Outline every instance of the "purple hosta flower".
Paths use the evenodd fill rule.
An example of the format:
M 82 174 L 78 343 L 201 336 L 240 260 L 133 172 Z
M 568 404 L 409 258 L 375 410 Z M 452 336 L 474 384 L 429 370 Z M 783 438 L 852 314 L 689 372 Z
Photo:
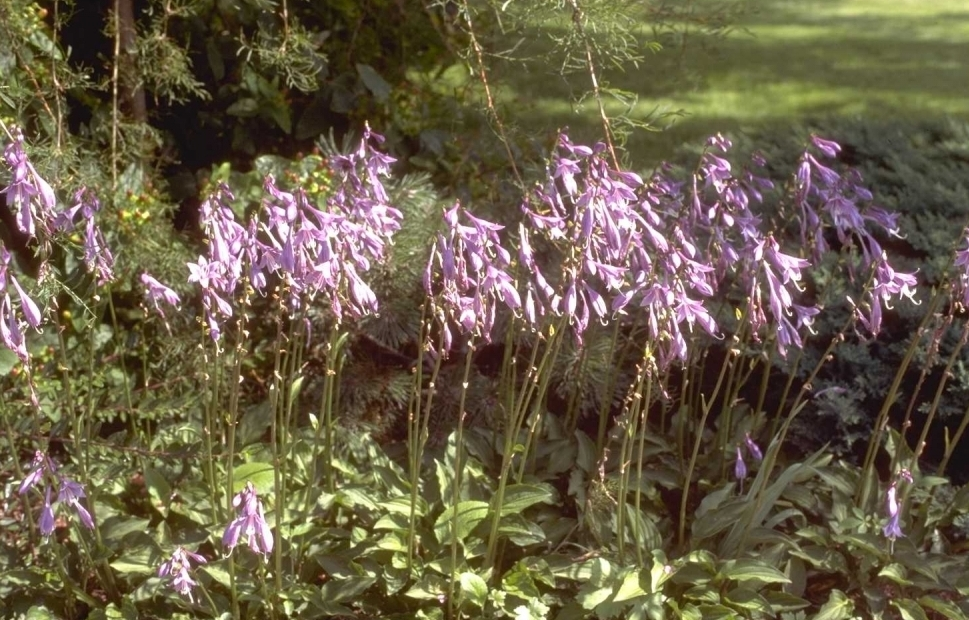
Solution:
M 757 444 L 751 437 L 750 432 L 745 433 L 744 442 L 747 449 L 749 453 L 755 460 L 760 461 L 763 459 L 763 454 L 761 450 Z
M 873 337 L 880 332 L 883 314 L 883 307 L 890 310 L 893 297 L 905 297 L 914 303 L 918 303 L 914 298 L 917 279 L 914 273 L 897 273 L 888 262 L 887 256 L 883 251 L 875 264 L 875 273 L 871 287 L 867 294 L 868 302 L 868 315 L 849 298 L 849 302 L 855 306 L 855 311 L 859 320 Z
M 90 272 L 94 273 L 98 284 L 103 285 L 113 280 L 114 276 L 113 272 L 114 258 L 100 228 L 96 226 L 95 217 L 101 208 L 100 203 L 93 191 L 82 187 L 75 194 L 74 198 L 75 202 L 74 206 L 58 214 L 53 221 L 53 225 L 56 230 L 63 232 L 73 230 L 76 225 L 75 219 L 80 213 L 84 222 L 84 262 Z
M 22 495 L 28 491 L 44 479 L 48 473 L 52 476 L 56 475 L 57 468 L 53 460 L 42 451 L 37 450 L 32 461 L 30 469 L 27 475 L 19 487 L 18 493 Z
M 18 127 L 13 129 L 13 141 L 8 144 L 4 151 L 4 159 L 12 174 L 11 183 L 0 191 L 7 195 L 8 203 L 17 213 L 17 227 L 30 237 L 34 237 L 38 228 L 45 234 L 49 233 L 49 224 L 53 222 L 56 199 L 53 189 L 37 172 L 26 155 L 23 133 Z
M 44 537 L 48 537 L 53 533 L 55 525 L 55 518 L 51 500 L 51 486 L 47 485 L 45 489 L 45 497 L 44 506 L 42 507 L 38 522 L 39 530 Z
M 20 299 L 19 308 L 27 326 L 38 329 L 44 317 L 39 307 L 27 294 L 17 279 L 11 272 L 10 268 L 11 256 L 5 247 L 0 243 L 0 307 L 0 339 L 7 348 L 16 353 L 23 364 L 29 364 L 29 354 L 27 350 L 23 326 L 15 305 L 11 297 L 11 288 Z
M 145 298 L 152 303 L 159 315 L 164 319 L 165 315 L 161 305 L 161 301 L 173 307 L 179 308 L 181 302 L 180 298 L 176 292 L 147 273 L 142 273 L 140 280 L 145 289 Z
M 36 451 L 29 471 L 19 488 L 19 494 L 24 494 L 42 482 L 45 482 L 45 502 L 40 514 L 39 523 L 40 530 L 45 536 L 49 536 L 53 531 L 54 525 L 54 503 L 66 503 L 76 511 L 82 523 L 90 529 L 94 528 L 93 518 L 80 501 L 85 495 L 82 484 L 58 474 L 56 465 L 52 459 L 41 451 Z M 57 500 L 52 503 L 51 498 L 52 487 L 58 486 Z
M 736 447 L 736 454 L 734 468 L 734 474 L 741 486 L 742 491 L 743 480 L 747 477 L 748 472 L 741 448 L 738 444 Z
M 243 272 L 243 261 L 247 247 L 251 242 L 249 231 L 236 222 L 230 204 L 234 197 L 226 184 L 221 183 L 200 206 L 201 223 L 208 242 L 208 256 L 198 256 L 197 262 L 187 264 L 190 272 L 188 281 L 199 285 L 202 292 L 202 304 L 210 336 L 215 342 L 220 339 L 223 321 L 234 314 L 231 303 Z
M 893 544 L 896 539 L 905 536 L 900 526 L 900 510 L 897 498 L 897 487 L 895 481 L 889 487 L 886 494 L 886 509 L 888 516 L 888 521 L 883 528 L 883 532 L 886 538 Z
M 489 342 L 496 315 L 498 301 L 514 312 L 522 308 L 522 300 L 508 271 L 511 261 L 511 255 L 502 245 L 498 234 L 504 227 L 473 216 L 457 204 L 443 214 L 448 230 L 438 235 L 423 277 L 426 293 L 439 300 L 436 311 L 441 324 L 444 350 L 449 349 L 452 338 L 449 323 L 455 322 L 464 333 L 474 335 Z M 534 310 L 529 308 L 528 313 L 534 315 Z
M 238 511 L 238 515 L 226 529 L 223 538 L 223 545 L 231 552 L 239 542 L 240 537 L 246 536 L 249 547 L 255 552 L 267 555 L 272 552 L 274 542 L 271 530 L 265 519 L 262 502 L 258 499 L 255 487 L 251 482 L 247 482 L 246 487 L 233 498 L 233 505 Z
M 94 529 L 94 523 L 92 517 L 85 507 L 80 503 L 80 499 L 86 497 L 83 487 L 80 483 L 63 478 L 61 478 L 57 501 L 60 502 L 65 502 L 76 510 L 80 519 L 84 525 L 90 529 Z
M 196 553 L 188 551 L 182 547 L 177 547 L 167 561 L 162 564 L 158 571 L 158 577 L 169 577 L 173 589 L 180 594 L 188 597 L 189 601 L 194 602 L 192 591 L 197 584 L 191 577 L 192 563 L 199 564 L 205 564 L 207 559 Z

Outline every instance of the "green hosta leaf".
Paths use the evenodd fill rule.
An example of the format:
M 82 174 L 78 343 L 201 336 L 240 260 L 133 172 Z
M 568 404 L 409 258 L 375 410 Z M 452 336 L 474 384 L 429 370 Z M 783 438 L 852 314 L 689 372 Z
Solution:
M 474 573 L 467 572 L 460 575 L 460 590 L 463 597 L 479 608 L 483 608 L 487 600 L 488 594 L 488 587 L 486 582 L 481 577 Z
M 884 566 L 879 572 L 878 576 L 885 577 L 901 585 L 911 585 L 912 583 L 907 577 L 907 570 L 902 565 L 895 563 Z
M 759 612 L 767 614 L 773 614 L 774 612 L 768 600 L 755 591 L 747 588 L 738 587 L 724 595 L 723 602 L 742 609 Z
M 271 493 L 273 489 L 274 473 L 272 465 L 268 463 L 256 462 L 251 462 L 240 465 L 233 470 L 233 492 L 238 493 L 245 487 L 247 482 L 251 481 L 255 487 L 258 494 L 261 495 Z
M 501 507 L 501 516 L 520 513 L 531 506 L 540 503 L 551 503 L 555 494 L 550 485 L 544 484 L 513 484 L 506 488 Z M 493 501 L 497 501 L 496 495 Z
M 699 603 L 719 604 L 720 600 L 720 595 L 718 589 L 714 587 L 698 585 L 690 588 L 683 593 L 683 598 Z
M 608 586 L 596 586 L 591 584 L 587 584 L 580 589 L 575 599 L 585 610 L 592 610 L 609 599 L 612 594 L 612 587 Z
M 848 570 L 847 563 L 843 555 L 835 550 L 817 545 L 808 545 L 799 549 L 791 550 L 790 554 L 807 562 L 816 568 L 831 572 L 845 572 Z
M 725 606 L 717 604 L 718 605 L 700 605 L 699 608 L 703 620 L 735 620 L 737 617 L 737 612 Z
M 152 574 L 158 571 L 158 567 L 159 555 L 157 550 L 146 547 L 139 547 L 126 549 L 123 556 L 109 564 L 112 568 L 122 574 L 133 575 Z
M 171 500 L 172 492 L 171 487 L 167 480 L 156 470 L 147 466 L 144 470 L 144 481 L 152 501 L 152 505 L 164 515 L 166 515 L 168 505 Z
M 386 102 L 392 90 L 391 86 L 374 68 L 369 65 L 360 63 L 356 63 L 356 69 L 364 85 L 379 103 Z
M 928 620 L 928 617 L 918 602 L 911 599 L 901 599 L 899 600 L 892 600 L 890 603 L 898 609 L 903 620 Z
M 426 574 L 423 579 L 408 590 L 405 594 L 408 597 L 420 600 L 439 600 L 447 591 L 447 582 L 443 577 L 433 574 Z
M 516 596 L 525 600 L 530 600 L 536 598 L 540 598 L 541 594 L 528 567 L 519 561 L 502 579 L 502 589 L 509 595 Z
M 755 580 L 767 583 L 790 583 L 790 580 L 780 571 L 759 560 L 747 559 L 727 561 L 720 570 L 721 575 L 725 578 L 741 582 Z
M 379 503 L 379 507 L 390 513 L 410 516 L 411 509 L 411 500 L 410 496 L 402 496 Z M 415 513 L 418 518 L 423 517 L 426 513 L 428 507 L 426 501 L 422 498 L 418 496 L 415 507 Z
M 804 599 L 782 591 L 774 591 L 768 590 L 761 593 L 771 606 L 773 613 L 796 611 L 810 606 L 810 602 Z
M 886 552 L 885 544 L 883 538 L 872 533 L 846 533 L 844 534 L 835 534 L 831 537 L 834 542 L 851 545 L 857 549 L 864 551 L 876 558 L 881 558 Z
M 204 564 L 200 569 L 210 576 L 214 580 L 221 585 L 227 588 L 230 588 L 231 579 L 229 573 L 221 566 L 217 564 Z
M 133 532 L 145 532 L 149 523 L 149 519 L 128 518 L 124 518 L 120 516 L 114 516 L 101 523 L 101 532 L 104 542 L 115 544 L 120 543 L 123 538 Z
M 692 530 L 694 540 L 703 540 L 711 537 L 736 524 L 738 520 L 749 508 L 749 502 L 739 499 L 735 499 L 716 509 L 707 512 L 693 523 Z
M 455 538 L 460 541 L 464 540 L 476 526 L 488 517 L 489 511 L 489 504 L 481 501 L 465 501 L 460 503 L 455 507 L 448 507 L 438 518 L 434 527 L 436 537 L 441 544 L 448 544 Z M 452 525 L 457 525 L 456 531 L 452 532 Z M 452 523 L 455 514 L 457 515 L 456 523 Z
M 546 538 L 544 532 L 540 526 L 533 522 L 529 521 L 520 515 L 514 514 L 502 518 L 498 531 L 500 535 L 507 538 L 515 544 L 519 546 L 527 546 L 544 542 Z
M 963 613 L 961 609 L 953 603 L 934 596 L 926 595 L 917 600 L 922 606 L 943 615 L 950 620 L 966 620 L 967 616 Z
M 644 579 L 639 570 L 633 570 L 626 573 L 620 585 L 618 590 L 612 600 L 617 603 L 625 601 L 648 594 L 648 593 L 643 587 L 642 583 L 648 583 L 648 579 Z
M 546 620 L 550 607 L 542 602 L 541 599 L 531 599 L 527 606 L 523 605 L 516 607 L 514 611 L 515 615 L 515 620 Z
M 833 590 L 829 596 L 828 601 L 824 604 L 816 615 L 811 618 L 811 620 L 846 620 L 852 616 L 854 609 L 854 604 L 844 593 L 839 590 Z
M 319 591 L 324 601 L 332 603 L 349 602 L 355 602 L 361 594 L 376 582 L 376 577 L 367 576 L 365 577 L 356 577 L 345 579 L 333 579 L 326 582 Z

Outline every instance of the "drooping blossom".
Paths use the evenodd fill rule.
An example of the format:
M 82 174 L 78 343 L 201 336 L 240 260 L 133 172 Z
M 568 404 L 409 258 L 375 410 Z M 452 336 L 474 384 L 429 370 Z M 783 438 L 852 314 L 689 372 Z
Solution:
M 161 565 L 158 571 L 158 577 L 169 578 L 171 587 L 181 595 L 188 597 L 189 601 L 194 603 L 193 590 L 198 583 L 192 579 L 191 572 L 193 567 L 191 563 L 200 564 L 206 563 L 206 559 L 197 553 L 192 552 L 178 546 L 173 552 L 170 558 Z
M 40 308 L 36 302 L 28 295 L 12 272 L 10 266 L 12 257 L 5 247 L 0 242 L 0 297 L 0 339 L 6 347 L 16 354 L 23 364 L 29 363 L 29 355 L 24 334 L 25 327 L 39 328 L 43 318 Z M 19 314 L 11 296 L 11 287 L 19 299 Z
M 4 150 L 4 159 L 11 172 L 11 181 L 0 193 L 6 194 L 8 203 L 17 214 L 16 220 L 19 230 L 30 237 L 36 237 L 38 230 L 46 237 L 50 232 L 49 225 L 53 222 L 56 205 L 56 198 L 53 188 L 39 175 L 27 156 L 22 130 L 15 127 L 12 132 L 13 141 L 7 144 Z
M 892 548 L 896 539 L 904 537 L 904 533 L 901 528 L 900 521 L 901 511 L 897 496 L 897 488 L 899 483 L 904 480 L 911 484 L 914 481 L 911 473 L 908 469 L 903 469 L 898 472 L 886 491 L 885 499 L 886 509 L 888 520 L 882 529 L 884 535 L 889 541 Z
M 249 546 L 252 551 L 268 556 L 272 551 L 274 544 L 273 536 L 269 526 L 265 519 L 263 506 L 257 495 L 255 487 L 251 482 L 247 482 L 246 487 L 233 498 L 233 505 L 237 510 L 237 516 L 225 530 L 222 541 L 230 554 L 239 542 L 240 538 L 245 537 Z
M 177 309 L 180 305 L 181 301 L 177 293 L 169 287 L 165 285 L 146 272 L 141 274 L 140 280 L 145 289 L 145 298 L 153 305 L 160 316 L 164 319 L 165 315 L 160 302 L 162 302 Z
M 94 192 L 88 188 L 83 187 L 75 193 L 73 206 L 56 215 L 53 221 L 53 228 L 62 232 L 73 231 L 77 223 L 75 218 L 80 214 L 84 227 L 83 255 L 85 264 L 89 272 L 94 274 L 98 285 L 103 285 L 113 280 L 114 257 L 100 228 L 96 222 L 96 216 L 101 210 L 100 202 Z
M 20 485 L 18 493 L 22 495 L 28 492 L 33 487 L 43 484 L 45 501 L 39 517 L 39 529 L 44 536 L 48 536 L 53 532 L 55 517 L 55 508 L 57 504 L 66 505 L 75 511 L 83 525 L 89 529 L 94 529 L 94 520 L 90 513 L 85 507 L 80 500 L 86 497 L 83 485 L 60 474 L 56 464 L 46 453 L 37 450 L 27 475 Z M 53 489 L 57 489 L 57 497 L 55 501 L 50 501 Z
M 511 255 L 501 244 L 499 233 L 504 227 L 474 216 L 456 204 L 444 212 L 446 230 L 438 235 L 424 274 L 424 289 L 435 301 L 435 311 L 442 330 L 444 351 L 449 350 L 452 342 L 451 325 L 456 324 L 463 333 L 480 337 L 486 342 L 490 340 L 499 304 L 516 313 L 522 306 L 521 297 L 510 274 Z
M 742 482 L 747 476 L 748 471 L 742 453 L 741 447 L 738 445 L 736 448 L 736 454 L 734 468 L 734 474 L 736 479 Z
M 898 273 L 889 263 L 886 255 L 874 233 L 879 228 L 890 236 L 899 237 L 898 215 L 871 204 L 872 194 L 862 183 L 861 175 L 854 169 L 842 175 L 825 165 L 809 151 L 802 155 L 796 179 L 796 202 L 801 212 L 800 222 L 802 246 L 811 247 L 815 262 L 830 248 L 824 232 L 826 228 L 832 229 L 843 250 L 850 251 L 851 255 L 847 261 L 849 276 L 857 279 L 859 266 L 862 278 L 872 277 L 872 283 L 865 292 L 865 297 L 860 304 L 849 298 L 860 322 L 872 337 L 880 332 L 884 308 L 890 308 L 893 300 L 904 296 L 914 302 L 915 273 Z M 812 144 L 825 156 L 833 158 L 841 148 L 837 143 L 812 136 Z
M 747 449 L 750 455 L 757 461 L 763 460 L 763 454 L 760 448 L 757 444 L 752 438 L 749 432 L 745 433 L 744 442 Z

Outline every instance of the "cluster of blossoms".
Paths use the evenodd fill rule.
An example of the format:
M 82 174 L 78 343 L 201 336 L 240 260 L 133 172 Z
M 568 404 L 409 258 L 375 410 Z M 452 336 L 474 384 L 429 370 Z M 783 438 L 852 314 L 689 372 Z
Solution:
M 752 208 L 774 184 L 746 168 L 737 173 L 723 156 L 733 145 L 721 136 L 711 138 L 690 183 L 672 180 L 666 167 L 646 182 L 635 173 L 613 169 L 601 144 L 593 148 L 573 144 L 561 135 L 546 183 L 524 207 L 525 221 L 521 227 L 520 263 L 527 269 L 522 310 L 531 323 L 546 314 L 568 317 L 579 342 L 591 318 L 604 321 L 635 306 L 645 310 L 660 367 L 687 360 L 687 336 L 697 327 L 715 337 L 721 330 L 708 306 L 711 299 L 727 285 L 739 289 L 745 300 L 740 308 L 754 338 L 768 334 L 781 357 L 792 347 L 802 347 L 802 331 L 809 330 L 819 308 L 797 303 L 805 270 L 826 251 L 825 230 L 833 229 L 843 248 L 860 247 L 861 268 L 874 275 L 866 294 L 868 312 L 858 312 L 859 320 L 873 335 L 880 329 L 882 310 L 894 297 L 912 297 L 915 275 L 894 272 L 870 228 L 873 224 L 897 235 L 895 216 L 869 204 L 872 194 L 862 187 L 857 172 L 840 176 L 807 150 L 795 178 L 795 201 L 800 211 L 802 240 L 813 256 L 800 257 L 785 253 Z M 533 248 L 541 242 L 558 246 L 566 254 L 560 281 L 543 275 Z M 822 156 L 835 157 L 840 146 L 813 136 L 812 145 Z M 754 156 L 753 168 L 764 167 L 763 159 Z
M 900 525 L 900 508 L 897 497 L 897 489 L 898 483 L 903 480 L 913 484 L 913 478 L 909 470 L 903 468 L 890 484 L 886 492 L 886 511 L 888 515 L 888 520 L 883 529 L 883 534 L 888 540 L 892 547 L 896 538 L 905 537 Z
M 499 299 L 512 313 L 521 308 L 521 299 L 512 277 L 508 272 L 511 265 L 511 255 L 501 244 L 498 234 L 504 227 L 473 216 L 457 204 L 443 214 L 448 229 L 443 233 L 439 233 L 424 273 L 424 289 L 435 302 L 435 312 L 441 325 L 443 350 L 450 350 L 453 340 L 450 323 L 455 322 L 465 334 L 477 336 L 489 342 L 495 321 L 497 303 Z M 471 225 L 461 223 L 462 218 Z
M 55 505 L 66 505 L 74 509 L 83 524 L 90 529 L 95 528 L 92 516 L 80 501 L 86 496 L 82 485 L 59 474 L 56 464 L 50 457 L 41 451 L 37 451 L 34 458 L 29 472 L 19 487 L 19 494 L 23 495 L 36 486 L 43 483 L 45 488 L 44 495 L 44 505 L 41 511 L 38 524 L 41 534 L 46 537 L 50 536 L 54 529 L 55 523 Z M 52 492 L 56 492 L 56 500 L 52 501 Z
M 871 204 L 872 193 L 861 184 L 860 174 L 853 169 L 842 175 L 820 163 L 813 154 L 807 152 L 802 156 L 796 175 L 796 201 L 801 211 L 801 239 L 805 247 L 811 247 L 815 262 L 830 248 L 822 231 L 822 219 L 829 221 L 842 248 L 855 250 L 863 273 L 874 273 L 863 304 L 857 305 L 849 298 L 861 323 L 873 337 L 881 330 L 883 308 L 890 308 L 891 300 L 896 297 L 906 297 L 913 301 L 916 274 L 896 272 L 889 263 L 887 255 L 869 228 L 869 224 L 874 224 L 892 236 L 899 236 L 898 215 Z M 837 143 L 814 136 L 812 140 L 814 146 L 827 157 L 835 158 L 841 148 Z M 855 265 L 849 262 L 849 274 L 854 275 Z
M 206 558 L 196 553 L 188 551 L 182 547 L 177 547 L 167 561 L 162 564 L 158 571 L 158 577 L 169 577 L 171 587 L 180 594 L 187 597 L 193 603 L 192 589 L 198 584 L 191 578 L 192 563 L 201 564 L 206 563 Z
M 743 492 L 743 483 L 748 474 L 748 469 L 743 454 L 743 449 L 745 447 L 750 457 L 757 461 L 763 460 L 763 454 L 757 443 L 753 441 L 748 431 L 745 435 L 743 445 L 738 444 L 736 447 L 736 454 L 734 468 L 734 474 L 740 485 L 740 491 Z
M 231 552 L 239 542 L 240 538 L 244 536 L 251 550 L 268 556 L 272 551 L 274 544 L 273 536 L 269 526 L 265 519 L 263 506 L 257 495 L 256 489 L 251 482 L 247 482 L 246 487 L 233 497 L 233 505 L 238 511 L 237 517 L 229 524 L 224 533 L 222 541 L 224 546 Z
M 4 159 L 11 172 L 12 178 L 10 184 L 0 192 L 7 195 L 8 204 L 18 213 L 16 219 L 19 230 L 30 238 L 37 238 L 38 228 L 45 240 L 50 234 L 50 224 L 55 220 L 56 196 L 52 187 L 37 172 L 26 155 L 23 132 L 18 128 L 14 128 L 12 132 L 13 139 L 4 149 Z
M 98 285 L 103 286 L 114 279 L 114 258 L 101 230 L 95 224 L 95 214 L 101 210 L 100 203 L 94 193 L 86 188 L 82 188 L 75 193 L 75 205 L 65 211 L 58 214 L 54 221 L 54 226 L 57 231 L 68 232 L 74 230 L 76 217 L 79 212 L 84 223 L 84 240 L 83 247 L 84 261 L 88 271 L 94 274 Z
M 83 187 L 75 195 L 74 206 L 58 212 L 56 196 L 52 187 L 38 173 L 27 157 L 22 131 L 14 127 L 12 134 L 13 139 L 4 150 L 4 160 L 11 173 L 11 181 L 0 193 L 6 195 L 8 204 L 15 210 L 18 230 L 38 244 L 42 260 L 50 254 L 53 235 L 57 233 L 73 233 L 78 225 L 78 213 L 84 226 L 83 243 L 83 261 L 100 287 L 114 279 L 114 258 L 102 232 L 95 222 L 95 216 L 101 207 L 93 192 Z M 5 346 L 15 353 L 24 365 L 29 365 L 29 356 L 25 341 L 25 327 L 39 330 L 43 317 L 39 305 L 29 297 L 10 269 L 11 255 L 0 243 L 0 295 L 4 296 L 0 304 L 0 338 Z M 11 284 L 20 301 L 20 314 L 17 313 L 10 295 Z M 46 269 L 43 265 L 40 273 L 45 273 Z
M 319 296 L 325 297 L 335 318 L 339 322 L 347 315 L 358 317 L 377 312 L 377 298 L 360 275 L 385 258 L 386 247 L 400 226 L 401 212 L 391 206 L 382 182 L 394 160 L 378 152 L 372 143 L 381 143 L 383 138 L 367 129 L 358 149 L 351 154 L 334 157 L 332 161 L 339 183 L 324 209 L 313 205 L 302 188 L 291 193 L 280 189 L 271 175 L 265 181 L 264 221 L 253 218 L 246 227 L 238 223 L 230 206 L 234 198 L 228 187 L 222 184 L 201 206 L 201 221 L 209 242 L 208 253 L 189 265 L 190 281 L 198 284 L 202 291 L 203 307 L 211 338 L 219 340 L 223 321 L 233 316 L 232 302 L 243 276 L 255 292 L 265 295 L 276 281 L 282 284 L 290 310 L 295 310 Z

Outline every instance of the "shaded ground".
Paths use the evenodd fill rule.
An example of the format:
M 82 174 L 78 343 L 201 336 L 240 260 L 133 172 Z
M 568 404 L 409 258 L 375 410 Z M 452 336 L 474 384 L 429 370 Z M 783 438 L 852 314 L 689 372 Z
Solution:
M 603 77 L 608 84 L 637 94 L 639 99 L 630 116 L 645 119 L 651 111 L 685 113 L 669 120 L 673 127 L 662 133 L 636 131 L 627 144 L 634 161 L 651 162 L 666 156 L 678 145 L 720 131 L 751 129 L 821 115 L 868 116 L 874 118 L 928 118 L 946 115 L 969 119 L 969 3 L 959 0 L 944 0 L 928 3 L 918 0 L 751 0 L 750 11 L 734 23 L 736 29 L 726 37 L 713 40 L 691 39 L 682 50 L 668 48 L 658 53 L 646 52 L 646 62 L 625 72 L 612 71 Z M 567 104 L 576 87 L 586 87 L 578 75 L 568 81 L 556 74 L 531 72 L 520 66 L 495 66 L 494 78 L 501 84 L 501 100 L 514 108 L 513 115 L 521 126 L 537 132 L 569 126 L 575 135 L 594 137 L 602 134 L 594 104 L 588 101 L 577 111 Z M 555 31 L 528 32 L 525 45 L 533 50 L 552 47 L 549 38 Z M 611 104 L 611 113 L 624 111 L 618 104 Z

